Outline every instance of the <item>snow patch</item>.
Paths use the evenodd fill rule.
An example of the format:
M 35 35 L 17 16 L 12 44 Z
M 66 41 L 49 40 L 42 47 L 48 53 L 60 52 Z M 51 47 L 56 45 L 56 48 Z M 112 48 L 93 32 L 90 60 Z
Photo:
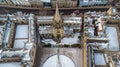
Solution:
M 61 43 L 62 45 L 67 44 L 67 45 L 78 44 L 79 38 L 78 40 L 78 36 L 80 36 L 80 33 L 76 33 L 75 32 L 74 37 L 64 37 L 61 41 Z M 55 45 L 58 43 L 51 39 L 43 39 L 42 42 L 44 42 L 46 44 L 51 43 L 49 44 Z
M 70 45 L 74 44 L 78 44 L 79 38 L 78 40 L 78 36 L 80 36 L 80 34 L 78 33 L 76 33 L 73 38 L 71 37 L 68 38 L 66 37 L 61 40 L 61 43 L 64 44 Z
M 117 32 L 115 27 L 107 27 L 106 30 L 107 36 L 108 34 L 109 42 L 109 49 L 113 51 L 115 51 L 119 50 L 119 48 L 118 37 Z
M 24 48 L 25 43 L 29 40 L 27 39 L 23 39 L 19 40 L 15 40 L 14 44 L 14 48 Z
M 51 39 L 45 39 L 41 41 L 45 43 L 45 44 L 49 44 L 49 43 L 53 45 L 56 45 L 57 43 Z
M 25 44 L 28 40 L 28 25 L 17 25 L 16 32 L 16 34 L 14 44 L 14 48 L 23 48 Z
M 15 38 L 28 38 L 28 25 L 17 25 L 16 34 Z
M 69 58 L 63 55 L 61 55 L 59 56 L 61 67 L 75 67 L 75 66 L 72 60 Z M 56 55 L 54 56 L 53 56 L 49 58 L 48 59 L 44 64 L 43 67 L 59 67 L 58 64 L 59 66 L 58 61 L 58 56 Z
M 97 53 L 95 53 L 95 65 L 106 65 L 105 60 L 103 54 Z

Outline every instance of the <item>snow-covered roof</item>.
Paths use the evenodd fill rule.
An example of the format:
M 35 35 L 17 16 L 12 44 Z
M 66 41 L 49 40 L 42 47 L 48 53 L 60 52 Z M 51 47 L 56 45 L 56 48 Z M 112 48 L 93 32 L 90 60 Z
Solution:
M 30 62 L 31 57 L 30 56 L 30 51 L 32 48 L 34 44 L 34 35 L 35 37 L 34 30 L 34 21 L 32 13 L 29 18 L 29 32 L 28 30 L 29 34 L 29 40 L 28 41 L 25 45 L 25 49 L 27 49 L 27 53 L 23 56 L 22 61 L 25 62 Z M 33 32 L 33 33 L 32 34 L 32 32 Z M 33 36 L 33 37 L 32 38 L 32 36 Z
M 52 22 L 53 20 L 53 16 L 39 16 L 37 17 L 38 21 L 39 22 Z
M 72 34 L 73 32 L 73 28 L 69 27 L 69 28 L 64 26 L 64 34 Z
M 30 59 L 30 53 L 29 55 L 30 51 L 30 50 L 31 49 L 27 50 L 27 52 L 22 59 L 22 61 L 30 61 L 31 57 Z
M 108 44 L 109 43 L 99 43 L 95 42 L 93 43 L 89 43 L 90 45 L 101 46 L 102 50 L 103 49 L 107 48 Z
M 51 0 L 40 0 L 43 2 L 51 2 Z
M 0 54 L 2 51 L 4 50 L 0 50 Z
M 52 26 L 39 26 L 39 33 L 42 34 L 48 34 L 52 33 Z
M 43 39 L 42 42 L 46 43 L 44 44 L 49 44 L 49 43 L 53 45 L 56 45 L 58 43 L 51 39 Z
M 0 63 L 0 67 L 23 67 L 20 62 L 9 62 L 7 63 Z
M 20 49 L 22 50 L 16 50 L 12 51 L 10 50 L 6 50 L 2 51 L 1 57 L 8 58 L 17 57 L 21 57 L 28 52 L 25 51 L 27 50 Z
M 82 18 L 80 17 L 64 17 L 63 20 L 64 18 L 64 23 L 82 23 Z
M 63 22 L 66 23 L 82 23 L 82 18 L 80 17 L 63 17 Z M 53 22 L 53 16 L 38 16 L 37 20 L 38 18 L 38 22 Z
M 105 37 L 87 37 L 88 40 L 92 40 L 103 41 L 109 41 L 109 38 Z
M 6 21 L 8 19 L 6 18 L 0 18 L 1 21 Z
M 4 36 L 2 35 L 4 35 L 4 31 L 3 31 L 5 26 L 4 25 L 0 25 L 0 45 L 2 45 Z
M 0 60 L 2 56 L 2 50 L 0 50 Z

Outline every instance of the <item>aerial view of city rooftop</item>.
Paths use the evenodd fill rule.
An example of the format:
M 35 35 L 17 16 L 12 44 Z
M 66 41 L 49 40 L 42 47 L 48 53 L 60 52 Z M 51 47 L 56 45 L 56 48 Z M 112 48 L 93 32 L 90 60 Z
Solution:
M 0 67 L 120 67 L 120 0 L 0 0 Z

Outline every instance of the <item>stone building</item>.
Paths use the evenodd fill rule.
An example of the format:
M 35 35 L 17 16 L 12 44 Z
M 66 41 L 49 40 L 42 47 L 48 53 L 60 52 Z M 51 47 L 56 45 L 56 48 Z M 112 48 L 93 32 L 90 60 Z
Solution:
M 19 14 L 18 16 L 15 15 L 11 16 L 13 15 L 9 15 L 8 19 L 5 19 L 5 22 L 6 24 L 4 28 L 5 28 L 5 32 L 4 31 L 2 31 L 7 34 L 4 35 L 4 39 L 3 40 L 1 39 L 2 44 L 0 45 L 4 45 L 0 47 L 1 48 L 3 49 L 0 49 L 0 62 L 5 63 L 12 62 L 14 63 L 19 62 L 21 66 L 26 67 L 26 66 L 33 67 L 34 67 L 35 62 L 36 50 L 37 46 L 36 48 L 36 33 L 35 28 L 36 30 L 34 16 L 33 14 L 29 14 L 18 18 Z M 24 30 L 23 30 L 25 27 L 23 29 L 20 29 L 21 28 L 19 27 L 20 28 L 18 29 L 22 31 L 19 31 L 18 33 L 17 29 L 16 30 L 12 28 L 17 28 L 18 28 L 17 26 L 19 26 L 21 26 L 19 25 L 27 26 L 26 28 L 27 28 L 27 32 L 25 29 L 25 35 L 28 36 L 29 37 L 25 39 L 28 40 L 24 43 L 22 43 L 22 39 L 23 41 L 24 39 L 25 38 L 21 39 L 21 43 L 20 40 L 20 38 L 18 38 L 19 41 L 16 41 L 16 34 L 20 33 L 21 34 L 18 36 L 22 35 L 20 36 L 25 37 L 20 32 L 23 31 L 24 31 Z M 26 19 L 27 23 L 24 23 L 22 20 L 23 18 L 24 16 L 24 22 Z M 0 27 L 2 28 L 5 25 L 1 25 Z M 15 43 L 15 41 L 17 42 L 19 43 Z M 20 18 L 21 20 L 19 20 Z M 29 35 L 26 35 L 27 34 L 28 34 Z M 22 47 L 19 47 L 20 46 Z
M 52 27 L 53 25 L 52 33 L 53 31 L 53 36 L 55 39 L 59 39 L 60 37 L 60 39 L 64 36 L 63 25 L 63 21 L 59 13 L 57 5 L 56 6 L 56 10 L 55 14 L 53 18 L 53 22 L 52 25 L 53 23 Z
M 58 38 L 62 38 L 68 36 L 66 37 L 73 36 L 71 35 L 77 32 L 79 33 L 81 29 L 82 22 L 82 18 L 81 17 L 71 16 L 61 16 L 59 12 L 57 4 L 56 3 L 56 8 L 55 15 L 53 16 L 38 16 L 37 18 L 37 22 L 39 26 L 39 33 L 42 38 L 55 38 L 56 40 L 56 36 Z

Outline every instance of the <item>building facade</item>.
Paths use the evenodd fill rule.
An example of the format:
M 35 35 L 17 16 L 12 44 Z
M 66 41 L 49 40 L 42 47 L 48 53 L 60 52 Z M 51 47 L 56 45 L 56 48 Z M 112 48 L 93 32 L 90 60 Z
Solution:
M 72 36 L 73 33 L 78 32 L 79 33 L 81 29 L 82 22 L 82 18 L 81 17 L 71 16 L 61 16 L 58 9 L 58 7 L 56 4 L 56 11 L 54 16 L 38 16 L 37 18 L 37 22 L 39 25 L 39 32 L 41 37 L 44 38 L 51 38 L 51 37 L 55 38 L 56 41 L 56 38 L 62 38 L 67 36 L 70 37 L 68 36 Z

